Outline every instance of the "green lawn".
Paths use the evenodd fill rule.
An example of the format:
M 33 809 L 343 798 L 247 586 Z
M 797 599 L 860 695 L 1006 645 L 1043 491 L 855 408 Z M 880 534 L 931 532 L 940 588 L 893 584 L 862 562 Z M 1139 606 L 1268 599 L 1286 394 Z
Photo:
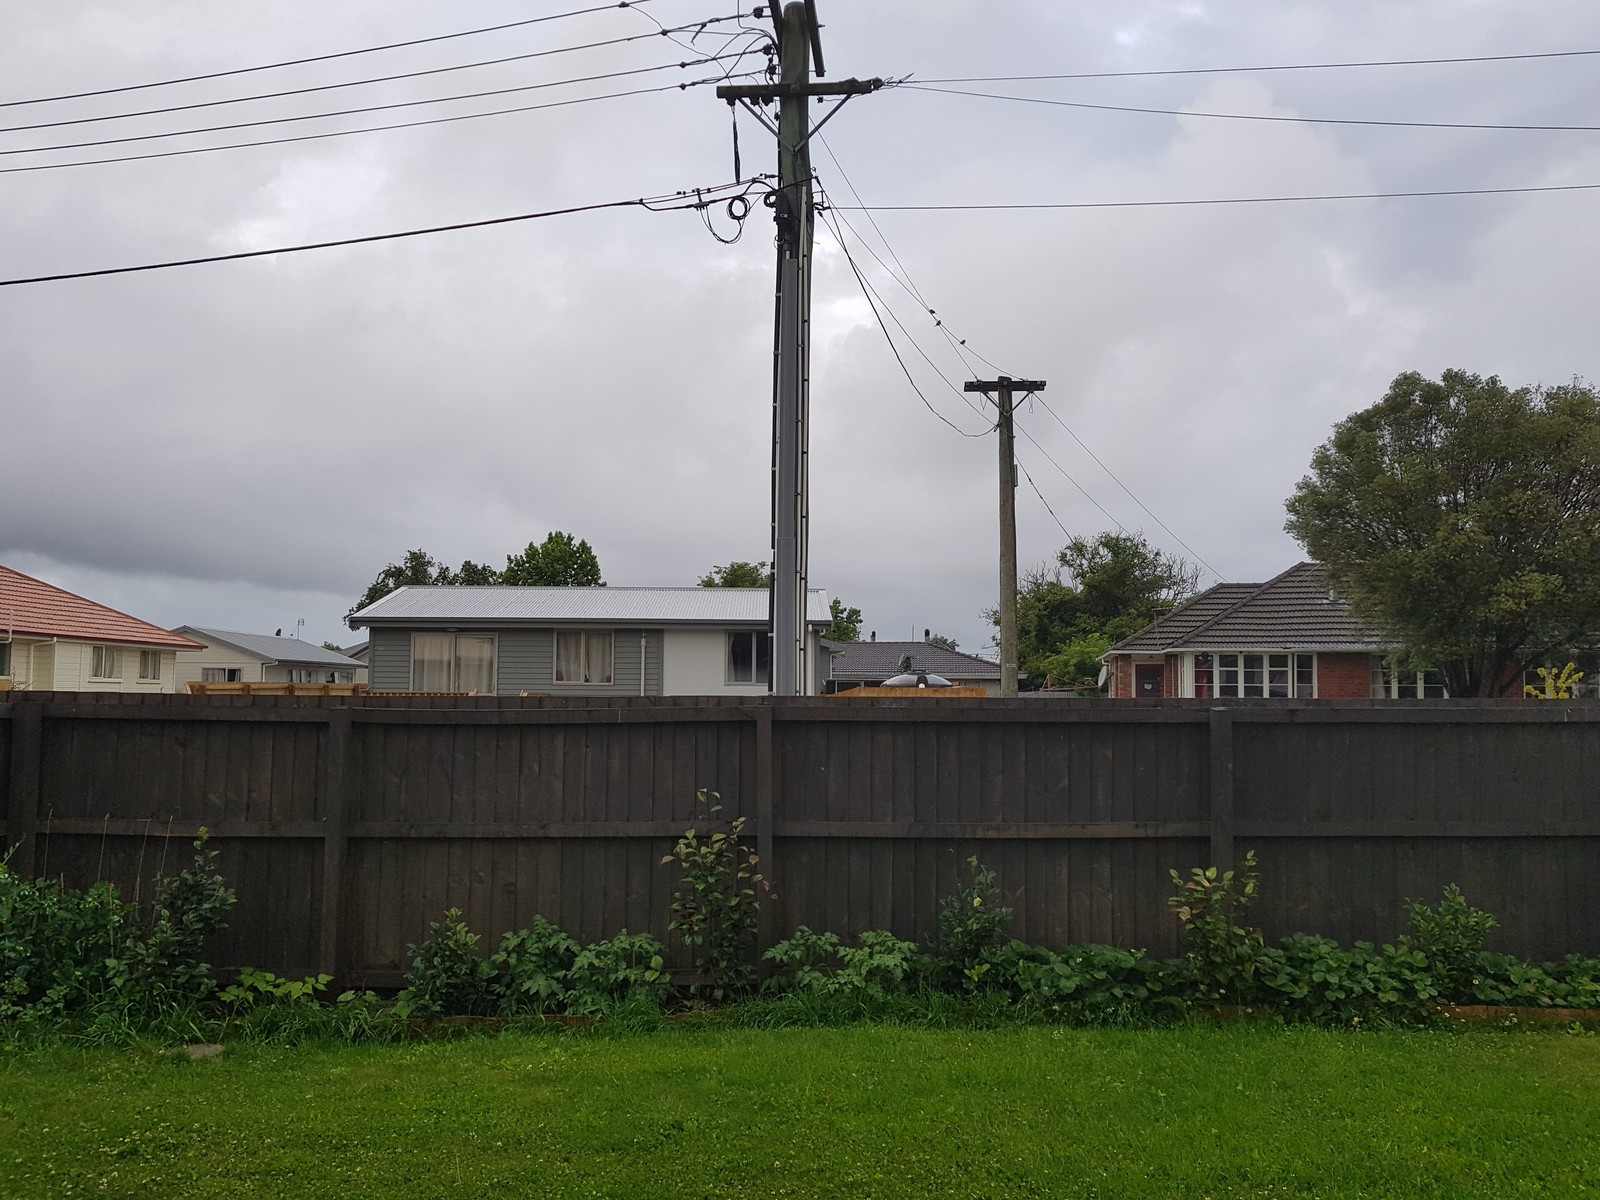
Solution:
M 219 1059 L 194 1063 L 122 1051 L 39 1051 L 0 1059 L 0 1196 L 389 1197 L 483 1196 L 748 1197 L 1452 1197 L 1600 1195 L 1600 1039 L 1553 1034 L 1336 1033 L 1250 1027 L 1114 1032 L 1023 1027 L 978 1033 L 861 1026 L 829 1029 L 675 1029 L 649 1034 L 538 1034 L 383 1047 L 282 1049 L 233 1046 Z

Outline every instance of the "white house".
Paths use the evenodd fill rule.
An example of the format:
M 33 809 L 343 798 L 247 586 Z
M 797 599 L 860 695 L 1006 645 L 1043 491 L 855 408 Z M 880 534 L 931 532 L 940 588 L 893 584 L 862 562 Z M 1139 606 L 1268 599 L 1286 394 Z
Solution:
M 171 693 L 177 691 L 177 660 L 183 652 L 201 649 L 197 642 L 0 565 L 0 690 Z
M 174 631 L 202 645 L 201 652 L 179 656 L 177 681 L 181 690 L 190 682 L 366 683 L 366 665 L 344 654 L 296 638 L 185 626 Z
M 555 695 L 765 695 L 769 691 L 768 589 L 697 587 L 524 587 L 502 586 L 410 586 L 401 588 L 348 618 L 352 628 L 368 628 L 369 686 L 378 691 L 454 691 L 509 695 L 535 691 Z M 827 661 L 820 647 L 820 633 L 832 622 L 825 593 L 819 589 L 808 594 L 806 693 L 817 694 L 827 677 Z

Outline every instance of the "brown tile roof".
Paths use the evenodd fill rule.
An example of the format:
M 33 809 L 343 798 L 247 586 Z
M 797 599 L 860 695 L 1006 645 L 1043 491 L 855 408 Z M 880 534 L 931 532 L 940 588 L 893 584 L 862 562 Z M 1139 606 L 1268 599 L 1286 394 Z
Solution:
M 0 627 L 15 634 L 32 637 L 59 637 L 73 640 L 183 649 L 203 649 L 202 644 L 76 595 L 6 567 L 0 565 Z
M 1381 651 L 1394 648 L 1391 642 L 1350 616 L 1348 604 L 1330 592 L 1322 565 L 1303 561 L 1264 584 L 1219 584 L 1161 620 L 1112 647 L 1110 653 L 1150 653 L 1202 649 L 1245 649 Z

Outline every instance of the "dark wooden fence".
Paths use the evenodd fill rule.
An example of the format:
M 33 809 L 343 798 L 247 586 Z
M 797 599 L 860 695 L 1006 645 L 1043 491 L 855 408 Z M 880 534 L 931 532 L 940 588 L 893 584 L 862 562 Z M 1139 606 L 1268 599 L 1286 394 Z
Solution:
M 1399 933 L 1405 898 L 1433 898 L 1451 881 L 1502 921 L 1497 947 L 1535 958 L 1600 952 L 1600 704 L 1490 702 L 1298 704 L 825 699 L 733 702 L 131 697 L 50 694 L 0 702 L 0 820 L 15 869 L 83 885 L 107 877 L 135 896 L 188 857 L 197 828 L 207 826 L 240 902 L 214 961 L 381 986 L 399 981 L 407 948 L 446 907 L 459 907 L 488 941 L 543 914 L 585 941 L 642 929 L 664 938 L 674 871 L 659 860 L 693 818 L 696 788 L 720 791 L 725 817 L 745 816 L 777 895 L 763 912 L 765 941 L 805 924 L 846 934 L 876 927 L 923 940 L 972 853 L 997 870 L 1020 937 L 1049 945 L 1093 941 L 1174 951 L 1167 871 L 1258 852 L 1265 886 L 1258 916 L 1271 936 L 1297 931 L 1383 941 Z

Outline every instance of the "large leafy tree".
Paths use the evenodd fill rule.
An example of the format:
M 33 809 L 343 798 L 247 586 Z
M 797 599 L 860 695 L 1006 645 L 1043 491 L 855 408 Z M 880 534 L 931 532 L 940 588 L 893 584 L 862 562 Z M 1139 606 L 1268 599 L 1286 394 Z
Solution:
M 1075 537 L 1057 553 L 1055 566 L 1036 565 L 1021 576 L 1018 593 L 1018 669 L 1027 675 L 1026 686 L 1093 685 L 1100 671 L 1100 656 L 1116 642 L 1158 619 L 1196 591 L 1200 568 L 1150 545 L 1142 534 L 1106 531 L 1092 537 Z M 984 614 L 998 626 L 998 608 Z
M 734 561 L 725 566 L 715 566 L 699 580 L 699 586 L 712 587 L 764 588 L 770 586 L 772 578 L 771 572 L 764 565 L 746 561 Z
M 348 616 L 373 603 L 402 586 L 417 585 L 448 584 L 454 582 L 454 573 L 448 565 L 435 559 L 421 548 L 408 551 L 398 562 L 391 562 L 382 569 L 363 595 L 349 611 Z
M 852 606 L 846 606 L 839 598 L 835 597 L 830 600 L 831 624 L 821 633 L 824 639 L 839 642 L 856 642 L 860 640 L 860 633 L 863 617 L 860 609 Z
M 509 555 L 501 579 L 504 584 L 527 586 L 605 586 L 598 559 L 589 543 L 562 531 L 553 531 L 540 543 L 530 543 L 520 554 Z
M 1600 397 L 1590 385 L 1510 389 L 1499 380 L 1451 369 L 1435 381 L 1413 372 L 1397 376 L 1382 401 L 1339 422 L 1287 503 L 1287 530 L 1322 564 L 1356 613 L 1401 642 L 1410 662 L 1442 671 L 1452 695 L 1496 696 L 1524 670 L 1593 644 L 1600 631 Z

